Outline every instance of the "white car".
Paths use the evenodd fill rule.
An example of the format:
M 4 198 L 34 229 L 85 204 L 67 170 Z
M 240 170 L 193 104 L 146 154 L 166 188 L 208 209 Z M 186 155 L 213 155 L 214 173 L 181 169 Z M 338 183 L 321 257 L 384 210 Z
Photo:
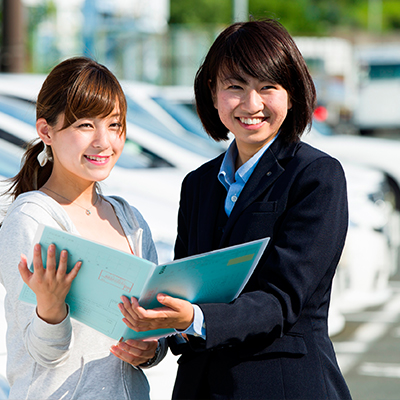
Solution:
M 126 143 L 122 154 L 115 167 L 108 178 L 100 185 L 104 194 L 111 194 L 123 197 L 143 214 L 151 228 L 161 261 L 169 261 L 172 257 L 172 248 L 176 234 L 177 213 L 179 200 L 180 186 L 184 176 L 187 172 L 204 162 L 207 158 L 199 153 L 177 145 L 151 131 L 147 131 L 139 126 L 133 124 L 128 120 L 127 126 L 128 130 Z M 37 138 L 35 125 L 34 105 L 17 98 L 9 98 L 0 94 L 0 136 L 11 146 L 17 147 Z M 157 130 L 162 130 L 162 125 L 158 124 Z M 23 149 L 19 149 L 20 157 Z
M 348 183 L 350 217 L 347 241 L 334 283 L 329 326 L 332 335 L 343 329 L 345 317 L 341 313 L 363 309 L 369 306 L 380 304 L 387 300 L 391 293 L 388 284 L 389 278 L 399 269 L 400 227 L 400 165 L 397 160 L 400 153 L 400 142 L 353 136 L 335 135 L 325 126 L 315 122 L 310 133 L 304 135 L 303 139 L 340 160 L 344 167 Z M 189 121 L 199 134 L 199 128 L 186 116 L 186 112 L 191 112 L 192 117 L 196 118 L 193 105 L 194 97 L 192 87 L 163 87 L 157 91 L 149 90 L 148 94 L 156 102 L 164 107 L 176 121 L 187 127 Z
M 150 154 L 164 166 L 160 168 L 148 168 L 124 169 L 117 166 L 104 184 L 104 193 L 120 194 L 140 210 L 148 221 L 155 237 L 162 261 L 172 257 L 172 246 L 176 232 L 176 218 L 181 180 L 187 172 L 221 152 L 225 147 L 210 140 L 194 121 L 198 117 L 192 114 L 190 118 L 183 118 L 184 112 L 172 106 L 185 104 L 180 96 L 187 98 L 188 89 L 183 93 L 175 93 L 175 100 L 171 103 L 174 91 L 170 88 L 158 88 L 150 85 L 124 82 L 123 86 L 128 98 L 129 110 L 128 117 L 127 150 L 134 153 L 125 160 L 139 159 L 139 154 Z M 372 165 L 370 157 L 364 156 L 364 168 L 354 164 L 351 158 L 344 157 L 346 150 L 349 154 L 360 156 L 356 150 L 363 144 L 368 148 L 364 140 L 369 138 L 354 137 L 351 150 L 334 145 L 340 143 L 337 136 L 321 135 L 315 126 L 309 135 L 305 135 L 304 139 L 341 160 L 344 165 L 348 181 L 349 190 L 350 220 L 348 240 L 337 276 L 335 280 L 331 316 L 335 315 L 334 310 L 340 311 L 349 302 L 337 300 L 353 293 L 360 301 L 351 303 L 360 308 L 370 305 L 372 300 L 381 302 L 387 292 L 386 288 L 389 276 L 397 270 L 397 254 L 399 246 L 400 229 L 397 216 L 400 202 L 395 190 L 400 186 L 400 170 L 397 175 L 388 170 Z M 22 79 L 24 88 L 16 90 L 18 79 L 10 85 L 10 77 L 4 86 L 0 76 L 0 93 L 17 98 L 23 98 L 33 101 L 40 88 L 38 77 L 31 77 L 31 85 L 27 76 Z M 375 256 L 367 257 L 369 264 L 361 263 L 369 272 L 363 272 L 362 279 L 357 278 L 360 273 L 360 260 L 359 251 L 363 245 L 367 250 L 362 255 L 374 252 Z M 333 332 L 340 330 L 342 316 L 336 312 L 336 322 L 329 322 Z M 382 147 L 375 147 L 375 142 L 369 145 L 380 155 L 391 143 L 382 143 Z M 389 247 L 392 258 L 391 264 L 382 263 Z M 134 155 L 137 148 L 143 149 L 137 156 Z M 1 119 L 2 102 L 0 98 L 0 123 Z M 31 124 L 32 135 L 37 136 Z M 22 120 L 20 112 L 15 118 Z M 349 137 L 342 137 L 342 141 L 346 142 Z M 367 275 L 375 278 L 367 279 Z

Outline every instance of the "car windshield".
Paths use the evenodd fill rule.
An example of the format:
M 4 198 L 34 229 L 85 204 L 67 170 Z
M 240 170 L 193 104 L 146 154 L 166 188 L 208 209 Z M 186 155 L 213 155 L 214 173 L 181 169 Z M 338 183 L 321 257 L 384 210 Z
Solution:
M 332 136 L 334 135 L 334 131 L 333 130 L 330 126 L 325 123 L 313 119 L 312 125 L 315 130 L 324 136 Z
M 192 135 L 183 136 L 176 133 L 170 129 L 153 115 L 142 107 L 132 97 L 127 96 L 128 109 L 127 120 L 132 123 L 155 134 L 160 137 L 166 139 L 174 144 L 179 146 L 194 153 L 208 158 L 213 155 L 213 147 L 210 140 L 202 141 L 198 136 Z M 214 151 L 216 156 L 220 151 Z
M 20 168 L 20 160 L 18 156 L 9 153 L 3 149 L 1 149 L 0 152 L 0 175 L 6 178 L 10 178 L 16 175 L 18 172 Z
M 378 65 L 370 65 L 369 68 L 369 77 L 371 80 L 390 79 L 400 79 L 400 64 L 386 64 L 382 65 L 376 64 Z
M 122 153 L 117 163 L 118 166 L 129 169 L 142 168 L 168 167 L 172 167 L 172 164 L 153 152 L 136 143 L 132 139 L 127 139 Z M 34 127 L 36 123 L 35 112 L 35 103 L 28 100 L 9 96 L 4 96 L 0 95 L 0 112 L 1 112 Z M 26 141 L 7 130 L 6 126 L 0 126 L 0 137 L 8 142 L 15 144 L 21 147 L 26 146 Z M 16 164 L 10 161 L 7 156 L 3 156 L 1 162 L 2 170 L 0 170 L 0 174 L 7 177 L 15 175 L 15 165 L 17 165 L 17 172 L 19 168 L 19 159 Z

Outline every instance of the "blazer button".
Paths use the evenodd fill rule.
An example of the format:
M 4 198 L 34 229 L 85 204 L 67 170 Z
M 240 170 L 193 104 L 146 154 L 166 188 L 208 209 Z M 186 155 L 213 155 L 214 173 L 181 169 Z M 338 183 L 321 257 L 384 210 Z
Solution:
M 265 174 L 268 176 L 269 176 L 273 173 L 270 171 L 269 171 Z

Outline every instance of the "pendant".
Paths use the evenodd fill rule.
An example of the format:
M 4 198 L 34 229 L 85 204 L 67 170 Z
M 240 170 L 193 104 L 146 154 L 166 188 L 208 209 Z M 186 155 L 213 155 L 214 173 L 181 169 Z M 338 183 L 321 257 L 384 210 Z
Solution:
M 86 211 L 86 215 L 89 215 L 87 216 L 91 215 L 91 214 L 90 210 L 86 209 L 85 213 Z

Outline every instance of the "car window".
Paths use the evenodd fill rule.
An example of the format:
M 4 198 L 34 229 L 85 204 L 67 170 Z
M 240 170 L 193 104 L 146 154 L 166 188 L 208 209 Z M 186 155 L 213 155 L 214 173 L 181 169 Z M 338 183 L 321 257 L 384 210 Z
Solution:
M 158 155 L 139 145 L 127 137 L 123 151 L 121 155 L 116 164 L 120 167 L 128 169 L 143 168 L 153 168 L 168 167 L 172 167 L 174 166 Z
M 1 148 L 0 153 L 0 175 L 6 178 L 10 178 L 16 175 L 18 172 L 20 168 L 20 161 L 19 157 L 9 153 Z
M 142 168 L 170 167 L 174 166 L 160 156 L 129 139 L 127 139 L 124 149 L 117 163 L 118 166 L 129 169 Z M 27 100 L 5 95 L 0 95 L 0 111 L 12 117 L 29 124 L 35 126 L 36 122 L 35 111 L 35 104 Z M 22 138 L 15 136 L 15 134 L 8 132 L 5 127 L 0 127 L 0 138 L 24 148 L 26 143 Z M 4 161 L 4 168 L 5 172 L 4 176 L 15 176 L 14 172 L 9 171 L 15 171 L 14 164 L 11 164 L 9 170 L 6 167 L 8 162 Z M 18 161 L 18 169 L 19 167 L 19 159 Z
M 35 104 L 32 102 L 24 100 L 10 96 L 0 96 L 0 111 L 30 125 L 35 126 L 36 122 L 35 109 Z
M 219 152 L 214 150 L 213 149 L 209 142 L 204 142 L 200 140 L 194 134 L 193 137 L 178 135 L 161 122 L 153 115 L 138 104 L 138 102 L 133 99 L 128 95 L 127 100 L 128 105 L 127 120 L 132 123 L 157 135 L 168 140 L 174 144 L 201 156 L 209 158 L 211 156 L 219 154 Z
M 370 65 L 369 68 L 369 77 L 371 80 L 388 79 L 400 79 L 400 64 L 391 64 L 381 65 L 377 64 L 379 65 Z

